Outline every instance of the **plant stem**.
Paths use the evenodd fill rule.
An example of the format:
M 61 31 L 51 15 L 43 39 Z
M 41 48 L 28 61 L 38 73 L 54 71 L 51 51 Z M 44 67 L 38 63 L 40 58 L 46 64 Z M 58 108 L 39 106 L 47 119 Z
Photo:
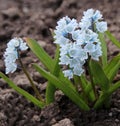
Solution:
M 84 98 L 87 103 L 86 91 L 85 93 L 83 82 L 82 84 L 82 82 L 80 78 L 81 77 L 75 76 L 74 77 L 74 81 L 77 93 L 78 92 L 79 92 L 78 84 L 79 85 L 80 85 L 82 92 Z
M 79 80 L 78 82 L 78 77 L 76 76 L 74 76 L 74 83 L 76 91 L 79 92 L 78 86 Z
M 18 59 L 23 71 L 27 77 L 35 93 L 37 98 L 41 101 L 44 102 L 44 101 L 40 94 L 33 81 L 31 77 L 30 78 L 30 74 L 29 74 L 24 66 L 20 57 L 19 51 L 17 51 L 18 53 Z
M 95 86 L 93 80 L 92 73 L 91 75 L 91 70 L 89 64 L 90 60 L 89 59 L 87 63 L 88 69 L 88 70 L 90 78 L 92 88 L 95 95 L 96 100 L 98 97 L 97 90 L 96 92 Z

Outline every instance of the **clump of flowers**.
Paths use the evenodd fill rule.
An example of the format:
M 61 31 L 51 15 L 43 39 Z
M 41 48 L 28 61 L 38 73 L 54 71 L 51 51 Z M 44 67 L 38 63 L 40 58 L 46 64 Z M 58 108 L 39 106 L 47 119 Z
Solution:
M 110 101 L 112 93 L 116 91 L 120 86 L 120 82 L 118 79 L 117 82 L 113 81 L 120 67 L 120 54 L 114 57 L 110 60 L 108 60 L 107 53 L 107 48 L 105 40 L 105 37 L 108 37 L 114 45 L 115 44 L 120 49 L 120 43 L 107 29 L 107 22 L 103 21 L 102 15 L 99 10 L 88 9 L 87 11 L 83 12 L 83 17 L 79 23 L 75 18 L 71 19 L 67 16 L 60 19 L 57 23 L 56 29 L 54 31 L 54 39 L 55 39 L 54 43 L 57 44 L 56 52 L 53 60 L 47 53 L 35 40 L 28 38 L 23 39 L 19 38 L 15 38 L 8 42 L 6 51 L 4 55 L 5 61 L 6 70 L 6 74 L 12 73 L 16 71 L 17 67 L 16 59 L 18 60 L 22 69 L 29 81 L 34 91 L 36 96 L 33 96 L 27 92 L 16 85 L 10 80 L 7 76 L 0 72 L 0 76 L 14 89 L 19 93 L 36 105 L 41 108 L 55 101 L 54 100 L 56 88 L 60 90 L 67 96 L 77 105 L 83 110 L 88 111 L 91 109 L 96 109 L 104 107 L 108 108 L 110 105 Z M 38 58 L 42 62 L 46 69 L 44 69 L 36 63 L 32 64 L 35 69 L 45 78 L 49 81 L 48 82 L 45 94 L 45 99 L 40 95 L 39 91 L 36 87 L 29 73 L 24 66 L 19 52 L 28 49 L 28 46 Z
M 20 38 L 14 38 L 8 42 L 6 50 L 4 54 L 6 70 L 6 74 L 15 72 L 17 68 L 16 60 L 20 57 L 19 56 L 18 51 L 24 51 L 28 49 L 28 48 L 25 42 Z
M 84 71 L 83 66 L 89 58 L 91 58 L 98 61 L 100 56 L 102 55 L 101 45 L 100 41 L 98 37 L 98 33 L 104 33 L 107 29 L 107 22 L 101 21 L 102 20 L 102 16 L 99 10 L 95 11 L 92 9 L 88 9 L 88 10 L 84 12 L 84 15 L 81 21 L 79 22 L 78 23 L 76 19 L 70 19 L 68 16 L 64 17 L 57 22 L 58 26 L 56 26 L 55 34 L 54 38 L 56 39 L 55 42 L 55 43 L 59 44 L 61 48 L 60 51 L 60 63 L 58 64 L 70 66 L 68 68 L 68 69 L 63 71 L 65 76 L 69 78 L 73 78 L 73 75 L 77 75 L 80 76 Z
M 12 73 L 16 71 L 17 67 L 17 65 L 16 61 L 19 60 L 19 62 L 21 66 L 20 66 L 23 70 L 26 75 L 26 76 L 30 82 L 31 85 L 36 94 L 36 95 L 40 101 L 41 99 L 42 101 L 42 98 L 39 93 L 39 92 L 35 86 L 35 84 L 34 84 L 32 79 L 31 76 L 30 76 L 22 62 L 20 55 L 20 51 L 24 51 L 28 49 L 28 47 L 24 41 L 22 40 L 24 39 L 18 38 L 14 38 L 8 42 L 6 50 L 4 54 L 5 62 L 6 71 L 5 69 L 6 74 Z

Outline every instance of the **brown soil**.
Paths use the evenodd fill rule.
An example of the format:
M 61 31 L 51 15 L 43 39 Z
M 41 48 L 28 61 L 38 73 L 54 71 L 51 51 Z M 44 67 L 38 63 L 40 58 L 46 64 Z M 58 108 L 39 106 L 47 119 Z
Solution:
M 5 72 L 4 64 L 3 59 L 3 54 L 6 47 L 6 43 L 12 38 L 17 36 L 22 37 L 27 36 L 36 39 L 43 48 L 53 57 L 55 49 L 55 45 L 53 45 L 53 41 L 52 36 L 50 33 L 49 28 L 55 28 L 57 20 L 62 17 L 67 15 L 71 17 L 77 18 L 79 20 L 81 19 L 83 11 L 87 9 L 92 8 L 97 9 L 101 11 L 105 19 L 108 23 L 109 30 L 120 40 L 120 27 L 119 29 L 120 23 L 120 1 L 118 0 L 84 0 L 85 1 L 79 0 L 20 0 L 0 0 L 0 45 L 1 43 L 0 50 L 0 71 Z M 42 110 L 35 106 L 31 103 L 26 100 L 20 95 L 13 90 L 0 78 L 0 126 L 120 126 L 120 90 L 113 94 L 111 104 L 111 108 L 107 110 L 103 109 L 98 111 L 83 112 L 66 97 L 59 91 L 56 92 L 56 101 L 52 104 Z M 43 93 L 45 92 L 46 80 L 41 77 L 31 66 L 29 63 L 38 62 L 38 59 L 34 56 L 30 50 L 22 54 L 23 61 L 34 80 L 40 92 Z M 13 74 L 10 74 L 9 77 L 18 85 L 29 92 L 29 93 L 34 94 L 32 89 L 30 85 L 22 71 L 19 70 Z M 115 46 L 108 42 L 108 51 L 109 57 L 113 57 L 115 55 L 120 51 Z M 119 73 L 116 78 L 117 80 L 120 79 Z

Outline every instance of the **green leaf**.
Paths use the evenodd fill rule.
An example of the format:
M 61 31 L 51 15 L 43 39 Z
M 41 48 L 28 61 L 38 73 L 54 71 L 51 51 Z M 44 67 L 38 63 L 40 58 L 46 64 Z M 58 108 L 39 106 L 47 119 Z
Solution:
M 118 71 L 120 67 L 120 54 L 116 56 L 108 63 L 108 64 L 104 69 L 105 73 L 108 78 L 110 82 L 113 81 L 114 78 Z
M 82 75 L 81 74 L 80 79 L 82 85 L 82 89 L 84 94 L 83 96 L 86 96 L 84 97 L 91 101 L 94 101 L 95 99 L 95 97 L 91 83 L 86 79 L 84 75 Z
M 46 92 L 46 104 L 49 104 L 53 102 L 54 100 L 54 96 L 56 89 L 57 88 L 53 85 L 55 84 L 53 84 L 49 81 L 47 85 Z M 54 75 L 58 77 L 59 76 L 60 68 L 58 61 L 59 63 L 59 46 L 58 45 L 56 51 L 55 55 L 56 53 L 54 61 L 55 63 L 53 71 L 51 73 Z
M 59 76 L 57 78 L 63 83 L 67 86 L 68 86 L 74 90 L 75 91 L 76 91 L 75 87 L 73 85 L 70 80 L 66 77 L 64 77 L 64 75 L 61 70 L 59 73 Z M 37 65 L 37 67 L 41 67 L 36 64 L 32 64 L 34 65 L 32 66 Z M 36 67 L 36 69 L 39 73 L 39 69 L 40 69 L 42 68 L 37 69 Z
M 53 60 L 46 52 L 36 41 L 30 38 L 25 38 L 26 41 L 28 45 L 33 52 L 38 58 L 45 66 L 47 68 L 51 71 L 54 69 L 54 61 Z
M 92 74 L 92 75 L 95 79 L 95 81 L 101 88 L 103 92 L 106 92 L 109 88 L 109 81 L 102 68 L 99 64 L 99 63 L 93 60 L 90 60 L 90 70 Z
M 82 75 L 80 77 L 81 82 L 83 86 L 84 92 L 87 97 L 87 99 L 91 101 L 95 101 L 95 96 L 93 91 L 92 84 L 87 80 L 88 79 L 84 77 L 86 76 Z
M 91 102 L 95 101 L 96 98 L 95 97 L 92 86 L 90 82 L 87 83 L 89 84 L 87 84 L 85 89 L 86 95 L 90 101 L 93 101 Z
M 99 33 L 99 38 L 101 43 L 102 51 L 102 62 L 103 66 L 106 66 L 107 64 L 107 48 L 106 43 L 104 38 L 104 34 L 103 33 Z
M 81 75 L 80 78 L 80 80 L 82 84 L 83 89 L 85 89 L 88 84 L 88 82 L 84 75 Z
M 108 31 L 105 32 L 108 37 L 112 42 L 112 43 L 118 47 L 119 49 L 120 47 L 120 42 Z
M 119 88 L 120 88 L 120 81 L 117 82 L 110 87 L 108 91 L 107 89 L 107 92 L 103 93 L 102 92 L 99 98 L 95 104 L 94 107 L 96 109 L 100 108 L 102 105 L 102 104 L 106 102 L 112 94 L 113 93 Z
M 109 94 L 111 94 L 117 90 L 119 87 L 120 89 L 120 81 L 117 82 L 111 86 L 109 90 Z
M 103 106 L 101 105 L 103 105 L 106 100 L 107 103 L 106 99 L 107 101 L 110 96 L 110 94 L 107 90 L 107 92 L 103 93 L 100 94 L 100 96 L 96 102 L 93 108 L 95 109 L 99 109 L 99 108 Z
M 2 73 L 0 71 L 0 75 L 8 84 L 8 85 L 20 94 L 33 103 L 37 106 L 41 108 L 42 108 L 46 105 L 45 104 L 37 99 L 27 92 L 14 84 L 9 78 Z
M 91 109 L 89 107 L 85 102 L 86 101 L 83 101 L 79 94 L 70 87 L 70 86 L 63 83 L 56 77 L 43 69 L 37 65 L 35 64 L 33 64 L 34 66 L 40 74 L 53 84 L 56 85 L 54 86 L 58 88 L 67 96 L 77 105 L 82 109 L 87 111 L 87 110 Z
M 72 82 L 66 77 L 64 77 L 64 73 L 63 75 L 62 71 L 60 71 L 59 76 L 60 77 L 58 77 L 60 81 L 67 85 L 68 85 L 75 91 L 76 90 L 75 87 L 74 87 Z

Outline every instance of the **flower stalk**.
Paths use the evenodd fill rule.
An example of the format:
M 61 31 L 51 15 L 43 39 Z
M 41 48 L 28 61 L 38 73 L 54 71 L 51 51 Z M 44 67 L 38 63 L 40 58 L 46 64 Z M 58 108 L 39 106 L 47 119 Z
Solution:
M 18 50 L 17 49 L 18 55 L 18 60 L 20 64 L 22 69 L 29 81 L 35 93 L 37 98 L 41 101 L 44 102 L 44 101 L 38 90 L 35 85 L 31 77 L 27 71 L 23 64 Z

